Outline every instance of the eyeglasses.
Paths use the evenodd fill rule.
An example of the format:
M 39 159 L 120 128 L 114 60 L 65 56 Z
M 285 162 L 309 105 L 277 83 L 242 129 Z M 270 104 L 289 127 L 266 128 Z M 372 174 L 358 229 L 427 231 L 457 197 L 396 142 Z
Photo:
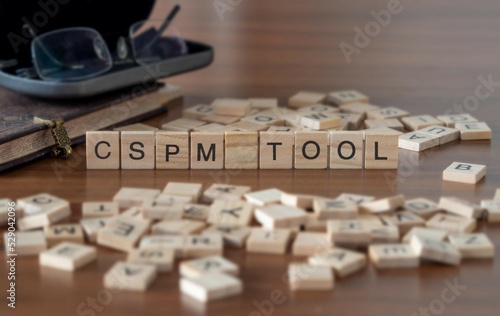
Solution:
M 187 45 L 173 26 L 167 31 L 168 27 L 180 9 L 176 4 L 165 20 L 161 21 L 148 20 L 135 23 L 129 28 L 129 38 L 119 37 L 114 55 L 110 53 L 108 46 L 99 32 L 91 28 L 81 27 L 66 28 L 48 32 L 34 38 L 31 44 L 31 52 L 35 74 L 43 80 L 56 81 L 78 81 L 98 76 L 109 71 L 115 66 L 133 64 L 145 65 L 155 63 L 167 59 L 187 54 Z M 24 77 L 28 72 L 24 70 Z

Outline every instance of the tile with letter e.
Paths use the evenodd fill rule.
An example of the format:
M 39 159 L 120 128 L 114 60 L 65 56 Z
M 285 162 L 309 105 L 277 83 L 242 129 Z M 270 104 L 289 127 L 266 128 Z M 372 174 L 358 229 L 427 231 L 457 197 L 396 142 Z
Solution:
M 318 198 L 314 200 L 313 205 L 313 209 L 315 214 L 318 219 L 353 219 L 357 217 L 358 213 L 358 205 L 354 201 L 346 200 L 334 199 Z
M 147 264 L 152 265 L 156 267 L 158 272 L 168 272 L 172 271 L 174 263 L 174 251 L 171 249 L 134 249 L 128 252 L 127 262 L 132 263 Z
M 189 147 L 190 141 L 189 132 L 159 131 L 161 132 L 156 132 L 156 169 L 189 169 L 190 165 L 190 156 L 189 152 L 190 146 Z
M 301 225 L 305 224 L 307 221 L 307 213 L 302 209 L 296 208 L 296 207 L 279 204 L 272 204 L 267 206 L 257 207 L 255 211 L 255 218 L 263 227 L 272 229 L 273 228 L 292 228 Z
M 410 245 L 417 254 L 423 259 L 437 262 L 452 265 L 459 265 L 461 261 L 461 254 L 455 246 L 450 243 L 427 238 L 416 235 L 413 235 L 410 241 Z
M 116 217 L 108 222 L 104 228 L 98 232 L 97 243 L 100 245 L 123 251 L 128 251 L 135 247 L 140 238 L 146 233 L 149 228 L 149 222 L 147 221 L 129 217 Z
M 288 270 L 288 276 L 290 284 L 290 288 L 293 290 L 329 290 L 333 289 L 334 285 L 334 276 L 331 269 L 328 267 L 313 265 L 306 263 L 290 263 Z
M 327 250 L 331 248 L 329 244 L 325 233 L 315 232 L 299 232 L 296 236 L 292 246 L 292 254 L 296 256 L 310 256 L 321 251 Z
M 328 165 L 328 148 L 329 134 L 325 131 L 304 131 L 306 132 L 298 131 L 295 134 L 295 143 L 294 166 L 295 169 L 326 169 Z
M 456 123 L 454 127 L 460 131 L 460 136 L 461 140 L 489 140 L 492 136 L 492 132 L 489 126 L 484 122 L 477 122 L 475 123 Z
M 440 209 L 437 203 L 433 201 L 426 198 L 416 198 L 410 199 L 405 201 L 404 205 L 404 209 L 418 215 L 423 218 L 427 219 L 431 217 L 440 211 Z
M 225 133 L 225 150 L 224 155 L 225 163 L 224 165 L 226 169 L 258 169 L 258 158 L 259 136 L 258 132 L 235 132 L 229 131 Z
M 244 246 L 252 230 L 252 228 L 245 226 L 240 226 L 226 225 L 216 224 L 218 225 L 213 225 L 203 231 L 203 234 L 218 234 L 222 236 L 225 245 L 231 247 L 236 248 L 240 248 Z
M 363 157 L 364 149 L 363 132 L 359 131 L 330 131 L 330 159 L 329 163 L 330 169 L 363 169 Z
M 342 91 L 338 91 L 330 92 L 327 97 L 327 101 L 330 103 L 337 105 L 341 105 L 353 103 L 368 103 L 369 101 L 369 97 L 356 90 L 344 90 Z
M 362 269 L 367 265 L 367 262 L 365 254 L 358 252 L 337 247 L 320 252 L 318 252 L 308 258 L 308 264 L 315 265 L 327 267 L 333 269 L 336 275 L 340 277 L 344 277 Z
M 403 149 L 420 152 L 437 146 L 439 145 L 439 137 L 428 134 L 422 133 L 418 132 L 412 132 L 404 134 L 399 137 L 398 143 L 398 147 Z
M 289 98 L 288 102 L 288 106 L 291 108 L 298 108 L 308 106 L 310 105 L 321 104 L 326 100 L 326 94 L 322 93 L 303 91 L 301 91 Z
M 15 253 L 20 256 L 27 255 L 36 255 L 48 248 L 43 231 L 23 231 L 15 232 L 15 237 L 11 234 L 9 237 L 9 232 L 4 232 L 5 253 Z
M 222 256 L 223 252 L 223 239 L 221 235 L 213 234 L 205 234 L 203 235 L 196 235 L 186 236 L 184 245 L 183 254 L 184 258 L 195 258 L 211 256 L 216 256 L 214 255 Z
M 117 202 L 82 202 L 82 218 L 110 217 L 115 216 L 119 214 L 119 206 Z
M 470 184 L 474 184 L 478 182 L 486 175 L 486 165 L 480 165 L 476 164 L 461 162 L 454 162 L 446 168 L 443 172 L 443 180 L 448 181 L 466 183 Z
M 242 186 L 226 184 L 222 184 L 214 183 L 209 188 L 204 191 L 203 195 L 203 199 L 209 202 L 217 199 L 232 200 L 240 200 L 244 195 L 251 191 L 251 187 L 247 186 Z
M 481 218 L 484 212 L 484 208 L 477 204 L 468 201 L 464 199 L 453 197 L 441 197 L 439 203 L 439 207 L 444 210 L 450 213 L 465 217 L 474 218 Z
M 149 264 L 137 263 L 118 261 L 104 274 L 104 287 L 110 289 L 143 292 L 148 288 L 157 276 L 157 270 L 156 266 Z
M 246 201 L 240 200 L 215 200 L 210 208 L 209 215 L 207 221 L 208 223 L 217 224 L 230 225 L 241 226 L 245 226 L 249 225 L 253 217 L 254 206 Z
M 241 280 L 233 276 L 223 273 L 218 273 L 214 272 L 214 273 L 205 274 L 195 279 L 185 278 L 181 278 L 179 282 L 180 291 L 185 295 L 189 296 L 200 302 L 205 302 L 217 300 L 237 295 L 243 291 L 243 286 Z
M 75 270 L 84 266 L 95 260 L 97 257 L 97 252 L 95 247 L 69 242 L 63 242 L 39 254 L 39 262 L 41 266 L 49 267 L 62 270 L 71 271 Z
M 398 165 L 398 140 L 401 133 L 397 131 L 389 129 L 383 130 L 371 130 L 365 132 L 365 169 L 397 169 Z
M 121 133 L 121 169 L 155 169 L 155 131 L 125 131 Z
M 141 206 L 145 200 L 155 199 L 159 195 L 161 191 L 156 189 L 133 188 L 131 187 L 123 187 L 114 195 L 113 200 L 115 202 L 117 202 L 120 208 L 129 208 L 135 206 Z
M 460 132 L 456 129 L 448 127 L 435 125 L 433 125 L 428 127 L 418 130 L 419 133 L 428 134 L 428 135 L 437 136 L 439 139 L 439 144 L 442 145 L 459 139 L 460 137 Z
M 207 273 L 223 273 L 235 276 L 239 275 L 239 267 L 234 263 L 220 256 L 209 256 L 211 257 L 206 257 L 192 260 L 182 261 L 179 266 L 179 272 L 182 277 L 191 278 L 197 278 Z
M 259 169 L 293 169 L 293 163 L 295 135 L 293 132 L 272 132 L 267 131 L 263 132 L 260 132 L 260 144 L 259 149 L 260 151 L 259 156 L 260 162 Z
M 291 231 L 287 229 L 275 229 L 271 230 L 262 228 L 253 228 L 247 240 L 247 252 L 258 253 L 280 254 L 284 254 L 286 253 L 291 236 Z
M 456 247 L 460 252 L 463 258 L 493 258 L 495 254 L 495 247 L 491 241 L 486 234 L 482 233 L 474 233 L 476 234 L 452 235 L 449 236 L 450 243 Z
M 56 224 L 58 225 L 45 226 L 44 231 L 48 246 L 51 247 L 59 243 L 64 242 L 70 242 L 80 244 L 84 244 L 84 235 L 83 230 L 80 224 Z
M 426 128 L 430 126 L 444 126 L 444 122 L 443 122 L 432 116 L 428 115 L 417 115 L 415 116 L 410 116 L 401 118 L 402 123 L 404 124 L 405 128 L 411 131 L 414 131 Z
M 472 218 L 465 217 L 454 215 L 444 214 L 438 213 L 429 219 L 426 223 L 426 227 L 442 230 L 446 231 L 451 234 L 457 234 L 470 233 L 474 231 L 476 227 L 476 220 Z
M 371 260 L 376 267 L 380 269 L 389 268 L 415 268 L 419 266 L 420 262 L 419 256 L 411 246 L 407 244 L 385 244 L 381 245 L 369 245 L 368 252 Z
M 87 169 L 120 169 L 120 132 L 116 131 L 86 131 L 86 151 Z
M 437 120 L 438 119 L 444 123 L 446 127 L 451 127 L 451 128 L 455 127 L 456 122 L 457 123 L 469 123 L 478 122 L 478 120 L 469 114 L 468 113 L 465 113 L 461 114 L 457 114 L 447 115 L 437 116 Z

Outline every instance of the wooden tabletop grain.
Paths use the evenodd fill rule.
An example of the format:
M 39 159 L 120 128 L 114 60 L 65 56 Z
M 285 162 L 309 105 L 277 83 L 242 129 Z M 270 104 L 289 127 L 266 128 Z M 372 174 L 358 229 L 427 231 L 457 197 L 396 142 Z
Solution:
M 177 26 L 184 37 L 209 43 L 215 47 L 216 55 L 213 65 L 202 70 L 172 78 L 166 82 L 182 86 L 185 91 L 185 106 L 206 103 L 217 97 L 278 97 L 282 105 L 297 90 L 328 91 L 355 88 L 369 95 L 375 105 L 400 107 L 414 114 L 470 113 L 491 126 L 494 132 L 492 141 L 457 141 L 420 154 L 400 150 L 400 166 L 398 170 L 361 170 L 351 171 L 329 170 L 247 170 L 243 171 L 165 170 L 85 170 L 84 146 L 77 147 L 72 158 L 67 161 L 43 160 L 4 174 L 0 177 L 0 196 L 14 199 L 41 192 L 47 192 L 70 200 L 74 215 L 72 219 L 77 221 L 81 202 L 93 200 L 109 200 L 121 186 L 163 188 L 168 181 L 200 182 L 206 185 L 216 182 L 250 185 L 255 189 L 276 187 L 291 192 L 316 194 L 333 197 L 343 192 L 374 195 L 380 197 L 401 193 L 410 198 L 423 196 L 436 200 L 443 195 L 459 196 L 475 202 L 492 197 L 496 188 L 500 187 L 500 110 L 500 5 L 495 0 L 444 0 L 440 1 L 402 0 L 399 5 L 393 0 L 347 1 L 251 0 L 219 1 L 181 1 L 182 10 L 177 19 Z M 72 274 L 39 267 L 36 257 L 17 257 L 17 310 L 6 309 L 6 260 L 0 262 L 1 294 L 0 315 L 177 315 L 182 314 L 239 315 L 498 315 L 500 308 L 500 226 L 481 224 L 479 230 L 487 232 L 496 245 L 497 254 L 495 260 L 465 260 L 459 268 L 427 263 L 418 269 L 378 271 L 370 267 L 349 277 L 337 280 L 334 291 L 293 293 L 282 279 L 289 262 L 304 260 L 293 256 L 248 254 L 244 251 L 228 250 L 225 254 L 241 266 L 245 292 L 240 296 L 207 304 L 199 304 L 179 294 L 177 273 L 162 274 L 145 294 L 115 292 L 108 304 L 91 303 L 101 295 L 103 275 L 115 261 L 125 259 L 124 253 L 99 248 L 98 261 Z M 441 172 L 453 161 L 487 164 L 487 176 L 476 185 L 444 183 L 441 179 Z M 157 126 L 177 115 L 171 113 L 146 122 Z M 479 89 L 488 96 L 475 99 L 479 85 L 486 80 L 499 82 Z M 169 5 L 160 0 L 154 16 L 162 17 Z M 354 36 L 366 26 L 372 37 Z M 352 50 L 349 63 L 340 46 Z M 375 16 L 380 16 L 386 26 L 377 26 Z M 461 286 L 452 290 L 444 290 L 455 282 Z M 271 296 L 279 297 L 280 304 L 271 303 Z M 390 17 L 379 10 L 391 11 Z

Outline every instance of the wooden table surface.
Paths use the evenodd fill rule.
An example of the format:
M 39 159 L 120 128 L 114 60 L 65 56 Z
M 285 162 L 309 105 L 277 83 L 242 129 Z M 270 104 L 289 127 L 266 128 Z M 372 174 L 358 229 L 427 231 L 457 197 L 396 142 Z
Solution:
M 460 113 L 464 100 L 472 100 L 481 77 L 500 81 L 500 3 L 492 0 L 469 1 L 465 0 L 421 1 L 402 0 L 399 12 L 391 16 L 391 21 L 347 62 L 338 46 L 343 42 L 353 45 L 356 27 L 364 28 L 373 18 L 369 11 L 387 9 L 389 0 L 351 1 L 344 0 L 288 1 L 241 0 L 232 2 L 236 6 L 220 18 L 211 1 L 180 1 L 183 8 L 176 21 L 183 36 L 212 44 L 217 52 L 214 62 L 209 68 L 172 78 L 166 81 L 184 87 L 186 106 L 207 102 L 217 97 L 277 97 L 284 106 L 287 98 L 299 90 L 327 91 L 355 88 L 369 95 L 374 103 L 383 106 L 397 106 L 416 114 Z M 190 314 L 229 315 L 422 315 L 455 315 L 497 315 L 500 308 L 500 226 L 483 224 L 479 230 L 487 232 L 496 245 L 497 254 L 495 260 L 465 260 L 459 268 L 426 263 L 418 269 L 377 271 L 372 267 L 337 281 L 334 291 L 293 293 L 282 280 L 289 262 L 304 260 L 293 256 L 247 254 L 243 251 L 227 250 L 226 255 L 241 266 L 245 292 L 240 296 L 203 305 L 181 296 L 178 289 L 178 273 L 162 274 L 145 294 L 116 293 L 109 304 L 94 309 L 78 307 L 101 292 L 103 273 L 115 262 L 126 258 L 123 253 L 99 248 L 98 261 L 72 274 L 39 267 L 36 257 L 17 257 L 17 310 L 6 308 L 6 263 L 0 262 L 2 296 L 0 315 L 167 315 Z M 290 192 L 315 194 L 334 197 L 343 192 L 374 195 L 380 197 L 401 193 L 409 197 L 425 196 L 435 200 L 444 195 L 460 196 L 475 202 L 491 198 L 496 188 L 500 187 L 500 143 L 499 84 L 490 88 L 491 95 L 467 106 L 473 116 L 488 123 L 494 131 L 493 141 L 454 142 L 420 154 L 400 151 L 400 170 L 319 171 L 297 170 L 210 171 L 198 170 L 103 170 L 85 170 L 84 146 L 77 147 L 74 156 L 68 161 L 43 160 L 4 174 L 0 177 L 0 196 L 14 199 L 44 191 L 71 200 L 75 221 L 82 201 L 110 200 L 116 191 L 123 186 L 161 188 L 169 181 L 201 182 L 207 185 L 216 182 L 250 185 L 255 189 L 276 187 Z M 441 181 L 441 171 L 453 161 L 487 164 L 487 177 L 474 186 L 448 183 Z M 441 303 L 446 280 L 453 283 L 456 278 L 467 289 L 460 291 L 453 302 Z M 268 303 L 272 292 L 281 291 L 285 301 L 271 308 Z M 173 117 L 173 113 L 147 121 L 157 126 Z M 154 14 L 161 16 L 167 5 L 162 1 Z M 264 310 L 255 306 L 263 302 Z

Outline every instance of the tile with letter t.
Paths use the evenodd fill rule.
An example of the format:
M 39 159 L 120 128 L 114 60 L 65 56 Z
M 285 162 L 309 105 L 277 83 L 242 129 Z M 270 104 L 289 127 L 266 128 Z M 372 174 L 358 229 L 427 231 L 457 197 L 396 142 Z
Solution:
M 82 267 L 97 259 L 97 252 L 95 247 L 78 244 L 70 242 L 63 242 L 39 254 L 39 259 L 40 265 L 57 269 L 72 271 Z
M 247 252 L 258 253 L 281 254 L 285 254 L 291 237 L 291 231 L 287 229 L 276 229 L 272 230 L 261 228 L 254 228 L 250 234 L 247 240 Z
M 325 266 L 333 269 L 336 275 L 340 277 L 344 277 L 353 273 L 360 270 L 367 265 L 366 255 L 362 253 L 337 247 L 323 251 L 315 253 L 314 255 L 308 258 L 308 263 L 312 265 Z
M 105 227 L 98 232 L 97 243 L 100 245 L 123 251 L 128 251 L 134 248 L 141 237 L 146 233 L 149 228 L 149 222 L 141 219 L 126 217 L 116 217 L 109 221 Z
M 380 269 L 387 268 L 417 268 L 420 264 L 420 260 L 419 256 L 416 252 L 410 245 L 406 244 L 385 244 L 381 245 L 370 245 L 368 251 L 371 260 L 376 267 Z
M 86 153 L 87 169 L 120 169 L 120 131 L 86 131 Z
M 225 161 L 224 165 L 226 169 L 258 169 L 258 164 L 259 154 L 258 150 L 259 144 L 259 136 L 258 132 L 239 132 L 227 131 L 225 134 L 225 148 L 224 157 Z
M 83 230 L 80 224 L 56 224 L 58 225 L 45 226 L 44 231 L 48 246 L 51 247 L 59 243 L 64 242 L 70 242 L 80 244 L 84 244 L 84 235 Z
M 125 131 L 121 133 L 121 169 L 155 169 L 155 131 Z
M 110 217 L 115 216 L 119 214 L 119 206 L 117 202 L 82 202 L 82 218 Z
M 342 91 L 338 91 L 330 92 L 327 97 L 327 101 L 330 103 L 337 105 L 341 105 L 353 103 L 368 103 L 369 101 L 369 97 L 358 91 L 354 90 L 346 90 Z
M 161 131 L 155 133 L 156 149 L 156 169 L 189 169 L 190 165 L 189 141 L 189 132 L 177 131 L 179 132 L 171 131 Z
M 203 235 L 193 235 L 185 237 L 185 242 L 184 246 L 183 253 L 184 258 L 195 258 L 218 255 L 218 256 L 222 256 L 223 252 L 223 239 L 221 235 L 213 234 L 207 234 Z
M 439 139 L 439 144 L 442 145 L 459 139 L 460 135 L 460 132 L 456 129 L 448 127 L 436 125 L 433 125 L 428 127 L 418 130 L 419 133 L 428 134 L 428 135 L 437 136 Z
M 363 157 L 364 149 L 363 132 L 359 131 L 330 131 L 330 169 L 363 169 Z
M 495 247 L 491 241 L 486 234 L 482 233 L 478 233 L 474 234 L 454 235 L 449 235 L 449 239 L 452 245 L 454 245 L 460 252 L 463 258 L 493 258 L 495 254 Z
M 127 262 L 133 263 L 148 264 L 156 266 L 158 272 L 168 272 L 172 271 L 174 263 L 174 250 L 170 249 L 134 249 L 128 252 Z
M 191 156 L 191 169 L 223 169 L 224 165 L 224 132 L 191 132 L 191 148 L 190 152 Z
M 245 226 L 249 225 L 253 217 L 254 206 L 246 201 L 238 200 L 215 200 L 211 206 L 207 222 L 214 224 L 232 225 L 241 226 Z
M 146 291 L 148 287 L 152 284 L 157 275 L 157 270 L 156 266 L 150 264 L 136 263 L 118 261 L 104 274 L 104 287 L 109 289 L 124 290 L 142 292 Z
M 410 239 L 410 245 L 417 254 L 423 259 L 442 263 L 452 265 L 459 265 L 461 261 L 461 254 L 455 246 L 447 242 L 430 239 L 416 235 Z
M 224 273 L 235 276 L 239 275 L 239 267 L 234 263 L 220 256 L 209 256 L 211 257 L 206 257 L 192 260 L 182 261 L 179 266 L 179 272 L 182 277 L 191 278 L 197 278 L 207 273 Z
M 374 130 L 365 131 L 365 169 L 397 169 L 398 165 L 398 140 L 401 133 L 397 131 L 388 129 L 378 129 Z
M 328 149 L 329 135 L 327 131 L 319 131 L 305 132 L 297 131 L 295 134 L 295 143 L 294 166 L 295 169 L 326 169 L 328 165 Z
M 241 280 L 233 276 L 223 273 L 215 272 L 213 273 L 205 274 L 195 279 L 181 278 L 179 282 L 180 291 L 185 295 L 189 296 L 201 302 L 213 301 L 237 295 L 243 291 L 243 286 Z
M 260 132 L 260 153 L 259 155 L 260 163 L 259 169 L 293 169 L 294 144 L 295 136 L 293 132 L 272 132 L 266 131 L 264 132 Z
M 288 274 L 290 285 L 291 290 L 329 290 L 333 289 L 334 285 L 334 276 L 331 269 L 327 267 L 315 265 L 311 265 L 307 263 L 290 263 L 288 270 Z
M 443 180 L 448 181 L 464 183 L 469 184 L 475 184 L 481 180 L 486 174 L 486 166 L 484 165 L 475 164 L 459 162 L 454 162 L 443 171 Z
M 21 256 L 24 255 L 36 255 L 48 248 L 43 231 L 21 231 L 15 232 L 15 236 L 9 232 L 4 232 L 5 253 L 14 253 Z

